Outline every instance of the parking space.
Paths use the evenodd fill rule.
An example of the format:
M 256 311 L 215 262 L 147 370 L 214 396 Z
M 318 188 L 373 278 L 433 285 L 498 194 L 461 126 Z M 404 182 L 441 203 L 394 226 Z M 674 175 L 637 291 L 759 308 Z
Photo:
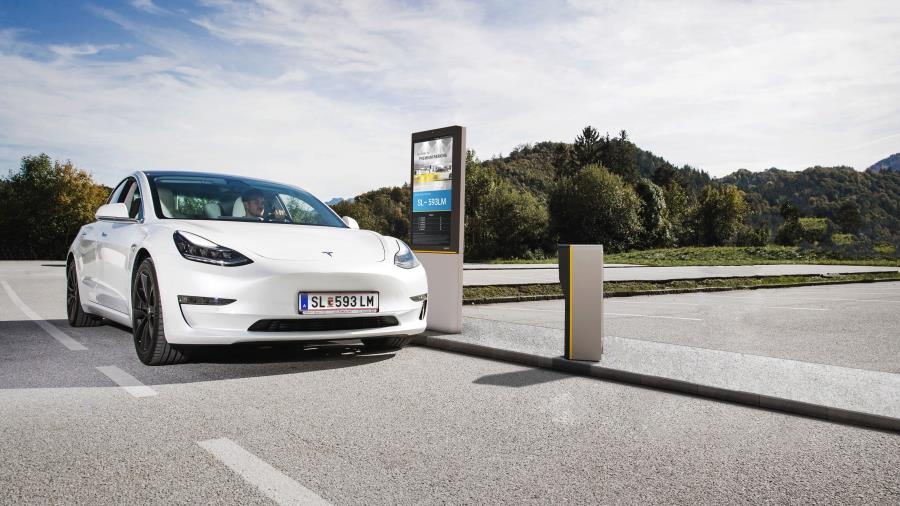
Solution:
M 893 504 L 900 498 L 900 438 L 891 434 L 730 404 L 414 347 L 391 353 L 364 355 L 356 346 L 220 348 L 200 355 L 195 363 L 166 367 L 145 367 L 135 358 L 128 329 L 110 326 L 72 330 L 64 320 L 62 272 L 44 277 L 0 276 L 34 313 L 87 349 L 70 350 L 13 304 L 8 294 L 0 289 L 0 455 L 0 504 L 63 503 L 87 504 L 202 503 L 280 504 L 326 502 L 334 504 L 504 503 L 663 503 L 789 502 L 803 496 L 805 502 Z M 606 308 L 613 313 L 697 317 L 704 321 L 661 320 L 663 326 L 690 328 L 707 324 L 711 316 L 702 308 L 669 306 L 636 310 L 620 303 Z M 656 321 L 634 315 L 609 318 L 610 325 L 638 321 Z M 722 308 L 740 308 L 744 303 L 724 300 Z M 542 303 L 546 315 L 554 315 L 553 303 Z

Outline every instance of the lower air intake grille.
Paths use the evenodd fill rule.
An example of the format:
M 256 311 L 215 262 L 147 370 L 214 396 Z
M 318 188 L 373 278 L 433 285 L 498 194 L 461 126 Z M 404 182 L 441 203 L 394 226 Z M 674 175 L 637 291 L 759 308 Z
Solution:
M 367 329 L 395 326 L 399 324 L 398 320 L 393 316 L 372 316 L 366 317 L 324 318 L 289 319 L 268 319 L 260 320 L 249 327 L 248 331 L 267 332 L 307 332 Z

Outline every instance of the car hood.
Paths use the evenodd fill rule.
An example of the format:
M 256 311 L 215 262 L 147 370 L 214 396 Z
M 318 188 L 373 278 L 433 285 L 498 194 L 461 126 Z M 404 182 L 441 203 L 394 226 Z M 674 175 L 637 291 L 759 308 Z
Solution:
M 385 249 L 380 235 L 372 231 L 346 228 L 272 223 L 248 223 L 210 220 L 188 222 L 178 229 L 196 234 L 216 243 L 243 253 L 252 253 L 262 257 L 279 260 L 300 261 L 380 262 L 385 260 Z

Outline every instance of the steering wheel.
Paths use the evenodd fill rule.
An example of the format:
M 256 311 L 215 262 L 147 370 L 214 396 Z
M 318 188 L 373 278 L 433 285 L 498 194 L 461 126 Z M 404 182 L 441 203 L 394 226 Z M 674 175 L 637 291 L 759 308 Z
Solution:
M 290 221 L 286 213 L 279 215 L 278 210 L 274 210 L 264 213 L 263 221 L 267 222 L 290 222 Z

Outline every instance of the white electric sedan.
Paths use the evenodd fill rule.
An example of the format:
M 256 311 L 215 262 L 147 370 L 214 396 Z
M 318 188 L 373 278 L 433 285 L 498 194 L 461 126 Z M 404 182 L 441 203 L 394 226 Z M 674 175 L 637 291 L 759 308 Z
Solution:
M 327 341 L 359 338 L 367 348 L 400 347 L 426 328 L 427 284 L 424 269 L 408 246 L 401 240 L 358 228 L 353 218 L 340 217 L 312 195 L 296 187 L 254 179 L 207 173 L 138 171 L 123 180 L 96 213 L 97 220 L 81 228 L 67 255 L 67 314 L 72 326 L 94 326 L 104 318 L 132 328 L 137 355 L 144 364 L 159 365 L 182 361 L 189 346 L 259 341 Z

